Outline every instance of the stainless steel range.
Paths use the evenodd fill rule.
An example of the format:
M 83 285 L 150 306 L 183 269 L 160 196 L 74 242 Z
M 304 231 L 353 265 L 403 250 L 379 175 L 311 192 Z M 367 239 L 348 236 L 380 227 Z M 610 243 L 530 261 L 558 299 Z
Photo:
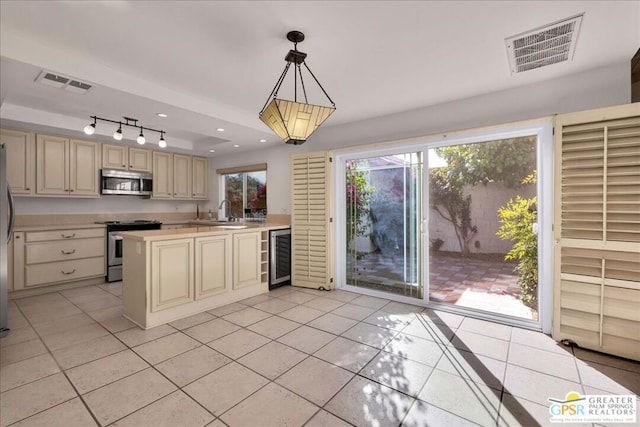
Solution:
M 133 221 L 102 221 L 97 223 L 106 224 L 107 240 L 106 256 L 107 262 L 107 271 L 106 282 L 112 282 L 122 280 L 123 249 L 122 244 L 122 237 L 118 234 L 123 231 L 153 230 L 161 228 L 162 223 L 155 220 L 137 220 Z

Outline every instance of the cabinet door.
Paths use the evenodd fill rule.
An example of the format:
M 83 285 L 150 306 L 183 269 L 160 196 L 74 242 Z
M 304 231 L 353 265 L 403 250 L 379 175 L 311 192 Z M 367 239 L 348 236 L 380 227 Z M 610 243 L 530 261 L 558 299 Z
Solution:
M 191 198 L 191 160 L 190 156 L 174 154 L 173 159 L 174 187 L 173 197 L 177 198 Z
M 199 199 L 208 199 L 208 159 L 199 157 L 192 157 L 192 198 Z
M 100 144 L 92 142 L 76 140 L 71 140 L 69 144 L 69 187 L 70 195 L 77 196 L 85 196 L 100 197 L 99 173 L 101 158 Z
M 10 287 L 13 286 L 11 290 L 20 290 L 25 288 L 25 232 L 14 232 L 12 240 L 12 250 L 13 254 L 12 259 L 12 267 L 9 279 Z
M 43 135 L 37 135 L 36 148 L 37 184 L 36 193 L 50 195 L 68 195 L 68 139 L 59 137 Z
M 151 243 L 151 312 L 155 312 L 189 302 L 194 300 L 193 291 L 194 276 L 193 263 L 193 257 L 194 239 L 189 238 Z
M 229 235 L 218 236 L 199 238 L 195 238 L 195 298 L 200 299 L 226 292 L 230 290 L 231 276 L 231 239 Z
M 34 193 L 35 173 L 34 143 L 32 133 L 2 129 L 0 129 L 0 143 L 5 144 L 7 152 L 7 179 L 14 195 L 29 195 Z
M 171 153 L 158 152 L 154 151 L 152 154 L 153 162 L 153 198 L 173 198 L 173 157 Z
M 128 151 L 127 147 L 118 145 L 114 145 L 102 144 L 102 168 L 109 169 L 127 170 L 128 158 Z
M 260 250 L 261 236 L 260 232 L 253 232 L 249 233 L 239 233 L 233 234 L 234 271 L 233 284 L 234 289 L 259 284 L 261 283 L 260 270 L 261 263 L 260 256 Z
M 129 169 L 132 170 L 146 172 L 152 172 L 152 160 L 151 151 L 146 149 L 135 148 L 131 147 L 133 148 L 129 148 Z

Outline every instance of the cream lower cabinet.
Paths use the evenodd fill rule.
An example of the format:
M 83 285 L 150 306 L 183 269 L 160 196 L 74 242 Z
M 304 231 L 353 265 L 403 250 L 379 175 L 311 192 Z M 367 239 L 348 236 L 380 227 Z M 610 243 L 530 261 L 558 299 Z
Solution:
M 223 293 L 229 291 L 231 286 L 232 266 L 232 241 L 231 236 L 227 235 L 219 236 L 195 238 L 195 298 L 200 299 Z
M 193 267 L 194 253 L 194 239 L 189 238 L 155 242 L 151 242 L 151 311 L 155 312 L 189 302 L 194 300 L 194 271 Z
M 26 132 L 0 129 L 0 143 L 4 144 L 7 150 L 7 179 L 14 195 L 33 195 L 35 186 L 35 154 L 33 134 Z
M 14 233 L 13 244 L 13 291 L 19 291 L 53 285 L 59 285 L 87 279 L 100 279 L 104 277 L 106 272 L 105 251 L 105 228 L 65 229 L 19 232 Z
M 233 288 L 236 289 L 261 283 L 261 232 L 253 232 L 251 233 L 238 233 L 233 235 L 233 246 L 234 262 L 233 267 L 234 271 L 233 278 Z
M 266 255 L 268 230 L 254 231 L 215 232 L 209 231 L 195 232 L 188 228 L 184 234 L 169 232 L 164 238 L 157 235 L 141 236 L 123 234 L 123 288 L 124 316 L 145 329 L 167 323 L 268 292 L 268 277 Z

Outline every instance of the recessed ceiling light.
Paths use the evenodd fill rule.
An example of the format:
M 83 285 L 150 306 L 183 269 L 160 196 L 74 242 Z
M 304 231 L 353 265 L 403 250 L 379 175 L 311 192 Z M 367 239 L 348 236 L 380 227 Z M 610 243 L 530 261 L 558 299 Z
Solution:
M 163 113 L 157 113 L 157 116 L 160 117 L 164 118 L 168 117 L 167 114 Z
M 217 131 L 222 132 L 226 129 L 223 128 L 217 128 Z
M 210 149 L 209 152 L 213 153 L 216 151 L 214 149 Z
M 265 139 L 261 139 L 258 141 L 263 143 L 268 141 Z
M 241 146 L 237 144 L 234 144 L 233 146 L 234 148 L 238 148 Z

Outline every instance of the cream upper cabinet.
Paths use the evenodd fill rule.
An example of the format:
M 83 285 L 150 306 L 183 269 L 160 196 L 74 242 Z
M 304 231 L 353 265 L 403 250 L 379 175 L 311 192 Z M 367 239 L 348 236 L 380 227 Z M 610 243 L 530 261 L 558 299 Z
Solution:
M 109 169 L 128 170 L 128 148 L 124 146 L 116 145 L 102 144 L 102 168 Z
M 152 156 L 153 162 L 153 198 L 173 198 L 173 155 L 169 153 L 154 151 Z
M 100 197 L 100 179 L 99 174 L 101 154 L 100 151 L 100 144 L 91 142 L 76 140 L 69 140 L 69 191 L 71 195 L 78 196 Z
M 152 172 L 152 151 L 145 149 L 118 145 L 102 144 L 102 168 L 108 169 L 127 170 L 147 172 Z
M 208 199 L 208 158 L 194 157 L 192 159 L 192 198 L 197 199 Z
M 36 155 L 37 173 L 37 186 L 36 193 L 47 195 L 68 195 L 68 146 L 69 140 L 65 138 L 43 135 L 37 135 Z
M 96 143 L 45 135 L 37 135 L 36 146 L 36 179 L 37 183 L 36 194 L 43 195 L 77 196 L 84 197 L 100 197 L 99 170 L 101 159 L 100 144 Z
M 233 288 L 236 289 L 261 283 L 261 232 L 253 232 L 251 233 L 239 233 L 233 235 L 233 267 L 234 271 L 233 278 Z
M 177 154 L 173 154 L 173 159 L 174 189 L 173 196 L 176 198 L 191 198 L 191 157 Z
M 194 276 L 193 262 L 194 250 L 194 239 L 188 238 L 165 241 L 151 242 L 151 313 L 189 302 L 194 300 L 193 290 Z
M 0 143 L 5 145 L 7 152 L 7 179 L 14 195 L 30 195 L 34 193 L 35 175 L 35 154 L 33 134 L 26 132 L 3 129 L 0 129 Z
M 145 172 L 152 172 L 152 156 L 150 150 L 133 147 L 130 147 L 128 152 L 129 164 L 129 170 Z

